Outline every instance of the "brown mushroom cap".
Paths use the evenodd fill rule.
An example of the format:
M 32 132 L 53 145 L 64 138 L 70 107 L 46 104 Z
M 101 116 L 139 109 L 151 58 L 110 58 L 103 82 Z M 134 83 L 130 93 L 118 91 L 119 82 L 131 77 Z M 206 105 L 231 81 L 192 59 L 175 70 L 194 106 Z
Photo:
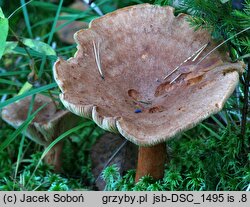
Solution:
M 33 107 L 33 111 L 37 110 L 40 107 L 46 103 L 47 104 L 36 116 L 28 127 L 26 131 L 26 135 L 31 139 L 37 143 L 46 146 L 49 144 L 62 133 L 67 130 L 75 124 L 78 118 L 67 110 L 58 110 L 55 105 L 49 97 L 42 95 L 36 95 Z M 31 100 L 31 96 L 28 97 L 17 102 L 9 105 L 3 108 L 2 115 L 3 120 L 5 121 L 15 128 L 17 128 L 26 120 Z
M 186 20 L 187 15 L 182 14 L 175 17 L 173 13 L 173 8 L 142 4 L 118 10 L 93 21 L 88 29 L 78 31 L 74 36 L 79 47 L 75 57 L 65 61 L 61 59 L 54 64 L 54 76 L 62 92 L 60 98 L 66 108 L 76 114 L 93 119 L 100 127 L 106 130 L 120 133 L 126 138 L 139 145 L 154 145 L 174 136 L 179 133 L 192 127 L 209 116 L 221 110 L 225 102 L 237 85 L 240 71 L 244 70 L 241 63 L 230 63 L 226 55 L 222 52 L 217 50 L 196 66 L 200 58 L 194 62 L 190 61 L 182 65 L 178 71 L 164 81 L 164 77 L 209 41 L 211 43 L 202 54 L 202 56 L 212 49 L 215 45 L 207 31 L 202 30 L 194 31 Z M 100 59 L 104 80 L 100 75 L 96 64 L 92 41 L 100 45 Z M 169 84 L 180 72 L 184 73 L 175 83 Z M 142 113 L 134 113 L 139 108 Z

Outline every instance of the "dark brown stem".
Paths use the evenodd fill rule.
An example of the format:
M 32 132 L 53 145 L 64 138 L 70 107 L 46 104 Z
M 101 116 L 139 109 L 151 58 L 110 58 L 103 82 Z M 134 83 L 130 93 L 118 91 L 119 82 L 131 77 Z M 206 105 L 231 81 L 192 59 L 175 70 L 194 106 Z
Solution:
M 63 147 L 63 141 L 61 141 L 55 145 L 46 155 L 44 159 L 46 163 L 52 165 L 54 167 L 54 171 L 56 172 L 60 172 L 62 171 L 61 164 L 62 166 L 61 161 L 61 155 Z
M 164 174 L 164 165 L 166 161 L 166 144 L 165 142 L 151 147 L 139 147 L 138 160 L 136 173 L 135 182 L 138 182 L 140 178 L 146 175 L 150 175 L 151 176 L 155 179 L 159 179 L 163 178 Z
M 248 98 L 250 82 L 250 58 L 248 58 L 248 65 L 247 72 L 244 84 L 244 100 L 242 112 L 242 116 L 241 129 L 241 134 L 244 138 L 245 137 L 246 129 L 247 118 L 248 106 Z

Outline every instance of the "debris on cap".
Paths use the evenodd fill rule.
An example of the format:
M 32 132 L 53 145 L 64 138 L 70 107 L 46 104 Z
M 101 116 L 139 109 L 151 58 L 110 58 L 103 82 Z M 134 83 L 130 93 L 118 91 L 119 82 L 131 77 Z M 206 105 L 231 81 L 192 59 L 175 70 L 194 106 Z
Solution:
M 141 113 L 143 111 L 140 109 L 135 109 L 135 111 L 133 112 L 137 113 Z

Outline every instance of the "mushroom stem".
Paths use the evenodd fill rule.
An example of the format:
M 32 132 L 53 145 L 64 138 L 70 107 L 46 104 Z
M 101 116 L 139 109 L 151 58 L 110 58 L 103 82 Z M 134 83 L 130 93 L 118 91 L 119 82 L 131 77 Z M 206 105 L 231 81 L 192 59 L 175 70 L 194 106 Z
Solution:
M 44 159 L 44 161 L 48 164 L 52 165 L 54 167 L 54 171 L 57 172 L 61 172 L 62 168 L 61 170 L 61 155 L 63 147 L 63 142 L 61 141 L 58 143 L 51 149 L 49 151 L 46 155 Z M 45 147 L 46 149 L 46 146 Z
M 150 175 L 151 176 L 155 179 L 159 179 L 163 178 L 164 174 L 164 166 L 166 159 L 166 144 L 165 142 L 149 147 L 139 147 L 138 160 L 136 173 L 135 182 L 138 182 L 140 178 L 146 175 Z

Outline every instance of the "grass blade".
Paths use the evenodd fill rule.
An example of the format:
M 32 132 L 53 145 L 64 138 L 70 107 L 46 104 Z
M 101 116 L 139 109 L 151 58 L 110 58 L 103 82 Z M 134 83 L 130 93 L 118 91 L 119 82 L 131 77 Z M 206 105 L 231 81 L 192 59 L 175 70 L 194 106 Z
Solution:
M 30 70 L 25 70 L 21 71 L 16 71 L 4 72 L 0 73 L 0 77 L 6 76 L 10 76 L 21 75 L 30 73 Z
M 33 1 L 31 4 L 32 6 L 37 7 L 38 7 L 39 10 L 42 9 L 46 11 L 57 11 L 58 7 L 58 6 L 52 3 L 48 2 L 37 1 Z M 62 7 L 61 10 L 62 12 L 69 13 L 77 14 L 82 11 L 80 10 L 68 7 Z
M 24 93 L 20 95 L 18 95 L 5 101 L 1 103 L 0 104 L 0 109 L 8 105 L 24 98 L 28 96 L 33 95 L 37 93 L 51 89 L 57 86 L 56 83 L 53 83 L 46 85 L 29 91 Z
M 7 89 L 3 89 L 5 90 L 0 90 L 0 95 L 2 96 L 8 94 L 8 95 L 12 94 L 16 94 L 17 91 L 15 90 Z
M 44 71 L 44 67 L 46 62 L 46 56 L 43 56 L 42 59 L 38 74 L 38 79 L 40 79 Z
M 218 123 L 218 127 L 219 126 L 223 129 L 227 128 L 220 122 L 222 121 L 219 121 L 213 114 L 211 117 L 216 123 L 217 125 Z
M 19 7 L 13 12 L 9 15 L 8 19 L 9 19 L 17 12 L 24 6 L 25 6 L 33 1 L 34 0 L 29 0 L 31 1 L 27 2 Z
M 55 30 L 59 15 L 62 7 L 63 1 L 64 0 L 60 0 L 60 2 L 57 9 L 56 16 L 55 16 L 51 31 L 48 39 L 48 44 L 50 45 L 52 41 L 52 40 Z
M 16 165 L 14 179 L 15 181 L 17 176 L 19 166 L 22 158 L 23 150 L 24 142 L 26 135 L 25 137 L 25 132 L 27 128 L 27 125 L 24 130 L 24 132 L 22 136 L 18 151 L 18 155 Z M 29 118 L 33 109 L 34 104 L 36 95 L 37 94 L 33 95 L 31 100 L 28 112 L 28 116 L 27 119 Z
M 29 34 L 30 38 L 33 38 L 33 34 L 31 29 L 30 20 L 29 22 L 29 17 L 26 5 L 28 3 L 25 3 L 25 0 L 20 0 L 21 2 L 21 4 L 24 16 L 25 23 Z
M 0 78 L 0 84 L 5 84 L 15 86 L 21 87 L 23 85 L 21 83 L 15 82 L 13 81 Z
M 221 136 L 219 135 L 211 129 L 205 125 L 201 123 L 200 122 L 200 126 L 201 126 L 207 130 L 211 133 L 211 135 L 215 136 L 217 139 L 221 140 Z

